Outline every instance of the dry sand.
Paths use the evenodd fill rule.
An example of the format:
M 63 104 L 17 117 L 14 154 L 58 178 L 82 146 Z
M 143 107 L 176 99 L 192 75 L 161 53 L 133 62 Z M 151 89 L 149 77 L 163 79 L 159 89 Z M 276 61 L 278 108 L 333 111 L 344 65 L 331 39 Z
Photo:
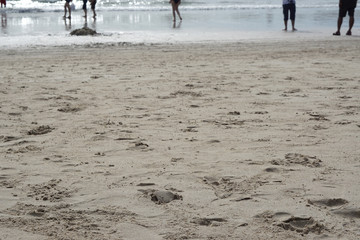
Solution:
M 360 151 L 359 130 L 360 45 L 358 39 L 342 37 L 337 39 L 308 41 L 301 40 L 211 44 L 141 45 L 105 45 L 16 49 L 3 49 L 0 53 L 1 70 L 0 83 L 0 170 L 0 239 L 351 239 L 360 239 Z

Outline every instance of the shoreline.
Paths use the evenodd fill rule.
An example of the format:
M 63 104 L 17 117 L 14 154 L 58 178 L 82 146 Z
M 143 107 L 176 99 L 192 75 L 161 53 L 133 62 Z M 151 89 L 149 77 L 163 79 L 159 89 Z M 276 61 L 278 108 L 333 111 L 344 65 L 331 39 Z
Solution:
M 282 13 L 279 9 L 246 10 L 238 11 L 234 10 L 218 11 L 184 11 L 184 21 L 173 24 L 171 13 L 166 11 L 162 12 L 125 12 L 121 13 L 108 11 L 104 12 L 99 11 L 96 21 L 90 18 L 85 22 L 80 11 L 76 12 L 71 21 L 61 19 L 63 12 L 51 13 L 47 12 L 41 13 L 19 14 L 5 14 L 4 20 L 6 24 L 1 28 L 0 39 L 0 48 L 8 47 L 15 48 L 21 46 L 52 45 L 56 46 L 63 45 L 113 42 L 126 42 L 150 44 L 157 43 L 206 42 L 210 41 L 231 42 L 253 40 L 282 39 L 286 40 L 290 38 L 316 38 L 331 37 L 336 28 L 336 11 L 328 8 L 318 13 L 319 9 L 307 9 L 303 12 L 299 10 L 296 26 L 299 31 L 294 33 L 290 32 L 285 33 L 281 31 L 283 27 Z M 85 25 L 101 34 L 95 37 L 69 37 L 70 31 L 84 27 Z M 355 26 L 353 30 L 354 37 L 360 36 L 360 30 Z M 344 30 L 347 26 L 347 21 L 344 21 Z M 322 14 L 322 18 L 316 17 Z
M 360 186 L 356 182 L 360 179 L 358 146 L 360 126 L 359 117 L 359 46 L 356 38 L 334 40 L 214 43 L 127 45 L 93 45 L 7 49 L 0 51 L 2 70 L 0 78 L 0 154 L 2 158 L 0 186 L 0 238 L 4 239 L 175 239 L 296 239 L 359 239 Z M 163 191 L 171 192 L 170 202 L 161 202 Z

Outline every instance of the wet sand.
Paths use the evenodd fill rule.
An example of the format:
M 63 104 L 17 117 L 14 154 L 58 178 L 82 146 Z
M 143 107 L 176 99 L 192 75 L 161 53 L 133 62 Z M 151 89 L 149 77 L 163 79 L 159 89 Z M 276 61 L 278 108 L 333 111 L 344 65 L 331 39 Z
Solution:
M 340 37 L 327 40 L 266 41 L 213 44 L 162 44 L 158 45 L 104 44 L 58 47 L 38 47 L 1 50 L 0 55 L 2 71 L 0 78 L 0 154 L 1 158 L 0 193 L 0 239 L 292 239 L 360 239 L 359 128 L 359 47 L 357 38 Z

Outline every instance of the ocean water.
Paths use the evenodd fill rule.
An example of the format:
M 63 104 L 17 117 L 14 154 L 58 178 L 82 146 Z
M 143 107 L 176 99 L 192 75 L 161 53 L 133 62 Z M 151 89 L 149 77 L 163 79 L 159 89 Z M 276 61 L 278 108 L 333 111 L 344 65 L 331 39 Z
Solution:
M 205 11 L 218 10 L 265 9 L 281 8 L 282 0 L 183 0 L 180 8 L 187 11 L 196 10 L 201 10 Z M 169 10 L 168 0 L 103 0 L 105 1 L 99 0 L 96 7 L 100 10 L 127 11 L 165 11 Z M 14 10 L 22 12 L 37 11 L 57 11 L 63 7 L 64 1 L 52 0 L 7 0 L 8 7 Z M 297 6 L 301 8 L 320 8 L 337 7 L 338 3 L 338 0 L 297 0 Z M 82 4 L 82 0 L 72 0 L 77 9 L 81 9 Z
M 236 41 L 246 39 L 285 38 L 311 37 L 315 35 L 330 35 L 335 28 L 338 11 L 338 0 L 297 0 L 296 26 L 298 31 L 294 33 L 285 33 L 281 31 L 283 27 L 282 0 L 183 0 L 179 8 L 184 21 L 173 23 L 171 8 L 168 0 L 98 0 L 96 7 L 98 16 L 94 20 L 88 4 L 88 19 L 83 18 L 82 0 L 73 0 L 75 11 L 72 12 L 72 20 L 63 20 L 64 5 L 65 1 L 49 0 L 8 0 L 6 9 L 0 9 L 1 20 L 0 47 L 31 45 L 56 45 L 79 44 L 99 42 L 132 42 L 136 43 L 159 42 L 168 42 L 221 41 Z M 101 34 L 95 37 L 71 37 L 69 33 L 73 30 L 85 26 L 89 27 Z M 344 21 L 344 27 L 348 24 Z

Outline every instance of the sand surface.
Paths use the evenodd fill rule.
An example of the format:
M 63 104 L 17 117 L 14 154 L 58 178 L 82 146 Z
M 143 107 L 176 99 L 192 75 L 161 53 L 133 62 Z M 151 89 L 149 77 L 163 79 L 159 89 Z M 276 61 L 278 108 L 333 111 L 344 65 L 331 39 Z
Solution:
M 360 239 L 360 143 L 359 139 L 360 81 L 360 47 L 358 38 L 341 38 L 327 40 L 305 41 L 301 40 L 211 44 L 139 45 L 105 45 L 11 49 L 1 51 L 0 100 L 0 239 L 267 239 Z

